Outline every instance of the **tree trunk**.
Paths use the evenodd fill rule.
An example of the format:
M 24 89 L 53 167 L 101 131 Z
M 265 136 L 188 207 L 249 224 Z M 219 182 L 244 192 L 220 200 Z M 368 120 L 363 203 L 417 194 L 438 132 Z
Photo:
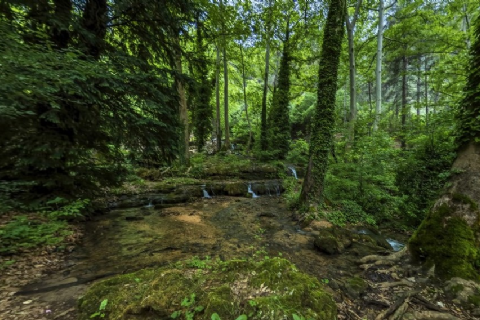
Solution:
M 379 17 L 378 22 L 377 45 L 377 49 L 376 72 L 376 103 L 375 116 L 373 126 L 373 131 L 377 131 L 378 127 L 379 120 L 381 112 L 382 102 L 382 76 L 383 40 L 384 16 L 383 18 L 384 12 L 384 0 L 379 0 Z
M 264 83 L 262 100 L 261 121 L 261 131 L 260 138 L 261 150 L 265 151 L 268 147 L 267 134 L 267 105 L 268 83 L 269 74 L 270 58 L 270 42 L 269 35 L 267 35 L 267 39 L 265 57 L 265 66 Z
M 186 95 L 185 89 L 184 85 L 181 80 L 177 78 L 176 81 L 177 89 L 179 96 L 179 113 L 180 121 L 183 127 L 183 137 L 182 146 L 183 151 L 181 154 L 181 160 L 185 165 L 189 165 L 189 140 L 188 117 L 188 113 Z M 176 62 L 177 72 L 182 75 L 182 61 L 181 54 L 177 54 L 176 58 Z
M 478 280 L 478 271 L 475 267 L 479 255 L 478 244 L 480 240 L 478 235 L 479 227 L 478 228 L 480 197 L 480 144 L 472 141 L 460 150 L 452 169 L 462 173 L 453 175 L 450 181 L 448 190 L 439 198 L 422 223 L 409 241 L 408 247 L 414 261 L 435 265 L 435 274 L 442 279 L 448 279 L 454 277 Z
M 247 149 L 246 147 L 247 153 L 250 149 L 252 140 L 252 128 L 248 113 L 247 94 L 247 88 L 245 70 L 245 64 L 243 51 L 243 47 L 244 46 L 240 45 L 241 58 L 242 68 L 243 92 L 244 105 L 246 118 L 248 124 L 249 130 L 249 139 L 247 143 Z
M 225 136 L 225 142 L 224 146 L 226 150 L 230 150 L 230 142 L 229 121 L 229 107 L 228 94 L 229 94 L 228 87 L 228 65 L 225 45 L 224 43 L 223 50 L 224 74 L 224 114 Z
M 309 162 L 300 197 L 300 201 L 304 207 L 317 209 L 323 202 L 324 180 L 328 165 L 328 156 L 332 149 L 334 124 L 335 124 L 335 102 L 336 98 L 338 69 L 344 32 L 344 20 L 346 12 L 346 5 L 345 0 L 331 0 L 324 32 L 324 36 L 320 61 L 318 84 L 317 106 L 312 125 L 312 129 L 309 153 Z
M 444 280 L 454 277 L 459 277 L 467 279 L 479 280 L 480 234 L 480 227 L 479 223 L 480 213 L 479 207 L 480 201 L 480 141 L 480 107 L 478 103 L 480 96 L 480 45 L 480 18 L 476 18 L 475 27 L 475 40 L 471 49 L 472 56 L 469 64 L 467 84 L 464 91 L 465 95 L 456 113 L 457 127 L 457 143 L 459 147 L 456 160 L 451 171 L 456 173 L 451 176 L 446 190 L 436 202 L 419 227 L 409 241 L 408 248 L 414 261 L 426 263 L 429 267 L 434 266 L 436 275 Z
M 425 117 L 426 127 L 428 127 L 429 121 L 429 110 L 428 91 L 428 82 L 427 63 L 427 56 L 425 56 L 425 84 L 424 82 L 425 88 Z
M 346 22 L 348 41 L 349 63 L 349 77 L 350 109 L 348 120 L 349 124 L 348 133 L 348 139 L 346 145 L 346 150 L 351 149 L 350 148 L 353 143 L 354 137 L 355 125 L 357 113 L 357 109 L 356 104 L 357 104 L 356 87 L 356 67 L 354 45 L 354 31 L 362 0 L 358 0 L 356 5 L 355 12 L 351 21 L 347 12 L 346 17 Z
M 417 121 L 420 121 L 420 111 L 421 103 L 420 105 L 421 97 L 421 70 L 422 58 L 423 57 L 419 56 L 418 66 L 417 77 L 417 90 L 416 95 L 417 93 L 416 107 Z
M 221 142 L 222 136 L 221 130 L 221 126 L 220 99 L 220 54 L 218 46 L 216 48 L 216 142 L 217 150 L 218 152 L 221 148 Z
M 401 128 L 401 146 L 402 150 L 405 150 L 406 146 L 406 119 L 408 110 L 407 109 L 407 84 L 408 86 L 407 79 L 407 72 L 408 64 L 407 66 L 408 61 L 406 56 L 404 54 L 402 58 L 403 63 L 402 82 L 402 107 Z

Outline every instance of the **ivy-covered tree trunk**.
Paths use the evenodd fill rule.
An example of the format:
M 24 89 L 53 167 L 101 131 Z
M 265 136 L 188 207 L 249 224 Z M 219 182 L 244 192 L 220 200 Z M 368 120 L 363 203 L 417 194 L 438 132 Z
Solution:
M 267 36 L 266 46 L 265 59 L 265 63 L 264 82 L 262 99 L 261 120 L 261 129 L 260 140 L 261 150 L 267 150 L 268 146 L 267 129 L 267 104 L 268 82 L 269 75 L 270 57 L 270 41 L 268 33 Z
M 217 151 L 220 151 L 221 147 L 221 141 L 222 135 L 221 131 L 221 127 L 220 100 L 220 50 L 218 46 L 216 48 L 216 81 L 215 85 L 216 101 L 216 143 Z
M 320 61 L 318 84 L 317 104 L 312 125 L 309 155 L 309 162 L 300 197 L 300 200 L 303 206 L 310 206 L 317 207 L 323 202 L 324 180 L 328 165 L 328 158 L 332 148 L 333 133 L 335 122 L 335 106 L 337 86 L 337 80 L 338 70 L 344 32 L 344 19 L 346 11 L 346 5 L 345 0 L 331 0 L 327 19 L 324 31 L 324 36 Z
M 275 155 L 279 159 L 285 159 L 289 149 L 289 143 L 291 139 L 290 130 L 289 108 L 290 78 L 290 58 L 289 37 L 290 29 L 288 18 L 285 40 L 283 44 L 283 54 L 281 59 L 278 80 L 278 86 L 275 91 L 273 97 L 273 102 L 268 121 L 272 124 L 269 136 L 269 148 Z
M 186 93 L 184 85 L 181 79 L 177 77 L 176 84 L 179 97 L 179 115 L 180 121 L 183 127 L 183 138 L 181 144 L 182 149 L 180 155 L 181 162 L 188 166 L 189 162 L 189 141 L 188 116 L 188 109 L 187 104 Z M 177 71 L 181 75 L 183 71 L 182 66 L 182 58 L 179 52 L 175 59 Z
M 209 133 L 212 129 L 212 109 L 210 105 L 211 93 L 212 95 L 211 85 L 207 77 L 208 72 L 207 61 L 205 55 L 205 48 L 203 44 L 203 35 L 202 30 L 203 24 L 197 15 L 196 19 L 197 29 L 197 52 L 198 58 L 197 71 L 199 79 L 196 90 L 196 102 L 195 115 L 193 120 L 194 124 L 194 134 L 196 139 L 198 151 L 200 152 L 204 149 L 205 142 Z
M 459 108 L 457 115 L 459 137 L 458 141 L 459 145 L 457 158 L 453 165 L 452 171 L 454 174 L 451 178 L 447 189 L 434 205 L 410 240 L 408 248 L 414 261 L 425 263 L 429 266 L 435 266 L 435 274 L 442 279 L 448 279 L 454 277 L 479 280 L 480 262 L 480 227 L 479 223 L 480 215 L 479 207 L 480 201 L 480 63 L 480 19 L 477 18 L 475 26 L 476 39 L 471 48 L 472 57 L 469 66 L 469 75 L 466 88 L 466 94 Z

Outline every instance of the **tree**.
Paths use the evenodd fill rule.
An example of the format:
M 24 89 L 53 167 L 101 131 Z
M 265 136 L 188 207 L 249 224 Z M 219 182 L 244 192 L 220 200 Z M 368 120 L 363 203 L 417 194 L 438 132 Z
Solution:
M 382 68 L 383 48 L 384 14 L 384 0 L 379 0 L 379 7 L 377 39 L 377 44 L 376 67 L 375 71 L 376 79 L 376 104 L 374 121 L 373 126 L 373 131 L 377 131 L 378 127 L 379 119 L 381 113 L 382 103 Z
M 144 0 L 107 2 L 103 0 L 89 0 L 82 4 L 76 1 L 28 1 L 3 2 L 0 14 L 0 62 L 2 69 L 0 80 L 5 85 L 0 87 L 0 121 L 2 128 L 0 135 L 0 185 L 7 185 L 16 197 L 41 197 L 46 200 L 53 196 L 75 198 L 92 195 L 99 187 L 120 183 L 125 173 L 125 162 L 158 165 L 174 160 L 178 153 L 179 129 L 177 105 L 178 95 L 174 87 L 175 59 L 176 45 L 173 39 L 190 15 L 191 6 L 189 1 L 165 1 L 161 5 Z
M 354 137 L 355 123 L 357 115 L 356 71 L 355 53 L 354 42 L 354 31 L 359 14 L 359 11 L 363 0 L 357 0 L 354 13 L 351 20 L 347 11 L 346 18 L 346 25 L 348 41 L 349 65 L 349 84 L 350 104 L 348 120 L 349 124 L 348 135 L 348 139 L 347 146 L 352 144 Z
M 332 148 L 332 141 L 335 122 L 335 106 L 337 86 L 337 77 L 344 31 L 344 22 L 346 11 L 346 4 L 344 0 L 331 0 L 325 27 L 319 69 L 318 80 L 317 104 L 312 125 L 310 146 L 309 151 L 309 161 L 307 170 L 300 197 L 301 203 L 305 206 L 312 206 L 317 207 L 323 203 L 324 181 L 328 165 L 328 158 Z
M 208 67 L 205 52 L 206 50 L 203 41 L 203 21 L 200 20 L 199 13 L 197 13 L 196 22 L 197 35 L 196 42 L 197 55 L 196 70 L 197 68 L 196 78 L 198 78 L 195 88 L 196 103 L 195 108 L 195 113 L 193 121 L 194 123 L 194 134 L 196 139 L 198 151 L 201 152 L 203 149 L 208 136 L 212 130 L 212 116 L 213 118 L 212 109 L 210 102 L 212 93 L 210 81 L 208 79 Z
M 412 257 L 416 261 L 425 263 L 429 266 L 435 266 L 435 274 L 443 279 L 458 277 L 479 280 L 479 267 L 480 251 L 478 245 L 480 240 L 478 223 L 480 215 L 479 207 L 480 201 L 480 63 L 480 17 L 475 20 L 475 40 L 471 48 L 471 58 L 469 67 L 467 84 L 465 90 L 465 96 L 460 105 L 457 112 L 458 130 L 458 144 L 457 157 L 452 168 L 453 175 L 450 179 L 447 189 L 435 203 L 422 223 L 411 238 L 408 247 Z
M 271 124 L 269 138 L 269 149 L 273 151 L 277 159 L 285 159 L 289 149 L 289 142 L 291 138 L 290 133 L 289 105 L 290 97 L 290 49 L 290 17 L 287 16 L 285 39 L 283 42 L 283 52 L 280 64 L 278 79 L 278 85 L 273 95 L 273 101 L 268 120 Z

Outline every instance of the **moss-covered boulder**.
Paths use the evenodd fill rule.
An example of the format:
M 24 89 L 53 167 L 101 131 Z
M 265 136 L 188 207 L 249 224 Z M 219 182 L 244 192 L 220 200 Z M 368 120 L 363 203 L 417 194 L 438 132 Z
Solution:
M 174 266 L 143 270 L 130 274 L 116 276 L 107 280 L 94 284 L 79 302 L 79 320 L 90 319 L 91 315 L 97 312 L 105 315 L 105 319 L 168 319 L 172 316 L 182 319 L 188 316 L 192 319 L 211 319 L 213 313 L 217 313 L 221 319 L 235 319 L 242 314 L 247 315 L 249 319 L 286 319 L 295 314 L 314 319 L 336 319 L 336 304 L 317 279 L 298 271 L 294 265 L 285 259 L 275 258 L 258 262 L 243 260 L 233 260 L 225 262 L 216 262 L 195 260 L 185 263 L 178 263 Z M 104 310 L 98 310 L 103 300 Z
M 332 227 L 323 229 L 314 239 L 314 244 L 315 248 L 322 252 L 332 255 L 333 254 L 339 254 L 344 252 L 346 248 L 350 247 L 352 244 L 352 233 L 348 230 L 337 227 Z
M 246 196 L 248 192 L 248 188 L 246 184 L 243 182 L 234 182 L 226 184 L 225 188 L 224 188 L 228 196 Z
M 453 277 L 458 277 L 466 279 L 479 280 L 478 270 L 474 267 L 478 265 L 480 257 L 479 247 L 476 238 L 476 234 L 479 230 L 477 222 L 472 225 L 468 224 L 467 220 L 462 217 L 455 214 L 457 210 L 454 202 L 455 198 L 452 202 L 444 202 L 436 205 L 425 219 L 409 241 L 408 248 L 414 261 L 424 263 L 426 267 L 435 266 L 435 274 L 442 279 L 449 279 Z M 475 207 L 471 206 L 471 210 L 479 210 Z

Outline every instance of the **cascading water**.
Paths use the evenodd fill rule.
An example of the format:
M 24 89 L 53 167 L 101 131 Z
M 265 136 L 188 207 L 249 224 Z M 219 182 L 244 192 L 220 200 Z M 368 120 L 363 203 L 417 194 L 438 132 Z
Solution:
M 256 193 L 252 190 L 252 186 L 250 182 L 248 185 L 248 193 L 252 194 L 252 198 L 257 198 L 260 196 L 256 195 Z
M 292 166 L 289 166 L 288 169 L 291 170 L 292 174 L 295 178 L 296 179 L 298 180 L 296 169 Z
M 146 208 L 152 208 L 155 206 L 152 204 L 152 200 L 150 198 L 149 200 L 149 204 L 144 206 Z
M 203 198 L 207 198 L 210 199 L 213 197 L 211 197 L 206 189 L 206 185 L 202 185 Z

